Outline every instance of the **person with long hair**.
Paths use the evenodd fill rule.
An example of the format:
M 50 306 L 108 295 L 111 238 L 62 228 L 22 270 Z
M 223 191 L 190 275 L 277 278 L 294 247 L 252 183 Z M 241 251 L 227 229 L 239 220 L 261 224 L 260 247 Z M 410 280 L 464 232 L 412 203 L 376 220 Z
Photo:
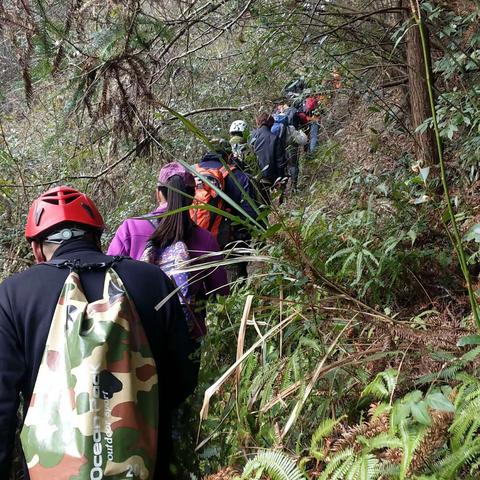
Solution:
M 195 180 L 192 174 L 179 163 L 173 162 L 161 168 L 158 179 L 156 193 L 157 209 L 142 217 L 130 218 L 124 221 L 118 229 L 108 249 L 108 255 L 126 255 L 138 260 L 143 259 L 157 264 L 156 256 L 167 248 L 181 242 L 185 244 L 192 264 L 196 265 L 214 263 L 222 258 L 221 254 L 215 255 L 220 250 L 217 241 L 210 232 L 193 224 L 188 209 L 180 210 L 192 204 L 195 188 Z M 226 271 L 223 266 L 209 266 L 191 273 L 189 281 L 189 289 L 194 304 L 187 306 L 192 309 L 197 323 L 192 336 L 197 339 L 205 333 L 206 299 L 211 294 L 227 295 L 229 290 Z

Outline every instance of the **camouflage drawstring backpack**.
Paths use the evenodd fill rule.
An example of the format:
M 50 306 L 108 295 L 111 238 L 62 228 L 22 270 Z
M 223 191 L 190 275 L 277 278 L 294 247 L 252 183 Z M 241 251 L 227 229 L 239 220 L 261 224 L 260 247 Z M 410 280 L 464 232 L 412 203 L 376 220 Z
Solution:
M 106 267 L 103 298 L 89 304 L 83 291 L 77 269 L 68 261 L 57 261 L 56 266 L 68 266 L 71 270 L 65 282 L 55 310 L 34 389 L 21 434 L 21 440 L 31 480 L 89 480 L 106 479 L 117 480 L 132 479 L 151 480 L 154 472 L 157 444 L 158 410 L 158 387 L 156 366 L 142 325 L 135 308 L 112 264 L 89 265 L 80 267 L 91 269 Z

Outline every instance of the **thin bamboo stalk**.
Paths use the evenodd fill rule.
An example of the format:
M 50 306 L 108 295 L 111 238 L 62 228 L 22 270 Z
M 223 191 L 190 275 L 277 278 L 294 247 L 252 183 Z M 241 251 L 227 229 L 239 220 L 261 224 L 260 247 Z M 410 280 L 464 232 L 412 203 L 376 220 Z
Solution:
M 478 303 L 474 293 L 459 230 L 453 210 L 446 174 L 446 170 L 443 155 L 443 149 L 437 117 L 433 92 L 433 82 L 430 71 L 428 67 L 429 63 L 428 51 L 425 28 L 420 5 L 418 0 L 411 0 L 410 2 L 413 17 L 418 26 L 421 39 L 429 100 L 432 116 L 432 120 L 436 143 L 438 151 L 438 155 L 440 170 L 440 175 L 444 193 L 444 197 L 447 205 L 447 210 L 452 228 L 452 242 L 458 257 L 461 269 L 464 276 L 474 319 L 477 329 L 480 330 L 480 320 Z

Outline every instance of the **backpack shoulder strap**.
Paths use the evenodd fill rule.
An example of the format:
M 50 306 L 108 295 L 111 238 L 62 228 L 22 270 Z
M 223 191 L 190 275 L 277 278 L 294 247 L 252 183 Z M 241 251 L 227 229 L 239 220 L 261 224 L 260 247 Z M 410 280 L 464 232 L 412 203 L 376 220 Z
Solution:
M 82 264 L 78 258 L 73 260 L 57 258 L 43 263 L 44 265 L 51 266 L 58 268 L 67 268 L 71 271 L 79 272 L 106 269 L 112 267 L 124 259 L 128 259 L 132 257 L 124 256 L 114 256 L 110 261 L 95 263 L 88 263 Z
M 231 171 L 232 173 L 236 168 L 236 166 L 232 164 L 228 164 L 228 169 L 224 166 L 222 164 L 222 166 L 219 170 L 225 180 Z

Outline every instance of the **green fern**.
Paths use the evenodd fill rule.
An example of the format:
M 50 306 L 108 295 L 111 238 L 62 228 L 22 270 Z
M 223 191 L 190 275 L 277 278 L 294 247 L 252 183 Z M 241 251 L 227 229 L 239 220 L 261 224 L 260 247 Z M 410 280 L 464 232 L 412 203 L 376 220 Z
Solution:
M 306 478 L 291 458 L 283 453 L 278 451 L 265 451 L 258 454 L 252 459 L 248 461 L 244 468 L 241 478 L 245 480 L 253 478 L 259 478 L 263 474 L 267 474 L 271 480 L 303 480 Z
M 338 476 L 338 474 L 345 474 L 348 470 L 353 464 L 356 458 L 354 452 L 352 448 L 348 448 L 336 453 L 330 458 L 328 463 L 325 469 L 322 473 L 318 480 L 330 480 L 334 478 L 343 478 Z
M 311 456 L 318 460 L 323 460 L 324 456 L 320 449 L 323 445 L 323 441 L 327 436 L 331 434 L 335 427 L 341 421 L 346 417 L 343 416 L 337 419 L 326 419 L 322 421 L 315 431 L 313 435 L 311 440 L 310 451 L 310 456 Z
M 480 438 L 472 442 L 461 446 L 461 447 L 449 454 L 437 463 L 434 468 L 436 474 L 440 475 L 442 479 L 451 480 L 458 479 L 457 472 L 465 466 L 471 464 L 473 468 L 477 467 L 477 479 L 478 477 L 478 459 L 480 455 Z
M 446 382 L 452 381 L 456 376 L 464 367 L 461 363 L 456 363 L 446 368 L 439 372 L 432 372 L 422 376 L 415 382 L 419 385 L 423 385 L 430 384 L 433 382 L 443 381 Z
M 437 474 L 443 479 L 453 480 L 457 478 L 460 471 L 464 472 L 466 467 L 470 466 L 470 470 L 471 478 L 478 478 L 480 462 L 480 440 L 478 433 L 480 430 L 480 419 L 478 413 L 480 406 L 480 383 L 478 379 L 469 374 L 462 372 L 455 377 L 461 381 L 455 400 L 456 415 L 452 424 L 449 430 L 451 436 L 449 452 L 441 459 L 434 464 L 433 473 Z
M 337 454 L 331 459 L 319 480 L 343 480 L 348 471 L 354 466 L 356 459 L 353 449 L 347 449 Z
M 461 445 L 474 439 L 480 427 L 480 418 L 479 414 L 480 408 L 480 397 L 478 397 L 470 400 L 468 404 L 460 410 L 451 427 L 452 437 L 452 444 L 453 448 L 459 448 Z
M 380 463 L 378 459 L 372 454 L 365 454 L 357 459 L 345 478 L 345 480 L 375 480 L 379 478 L 380 468 Z
M 399 478 L 400 480 L 404 480 L 407 476 L 409 468 L 414 456 L 415 451 L 423 440 L 426 430 L 424 426 L 414 430 L 409 430 L 404 422 L 400 422 L 399 429 L 400 437 L 402 444 L 402 461 L 400 465 Z
M 394 390 L 396 386 L 398 378 L 398 371 L 395 369 L 389 369 L 379 373 L 371 383 L 366 386 L 362 393 L 362 397 L 363 396 L 371 395 L 381 400 L 390 397 Z
M 362 436 L 357 438 L 357 442 L 364 445 L 363 452 L 368 454 L 376 450 L 380 450 L 388 448 L 394 449 L 395 448 L 402 448 L 402 441 L 396 437 L 389 433 L 385 432 L 378 435 L 372 438 L 366 438 Z

